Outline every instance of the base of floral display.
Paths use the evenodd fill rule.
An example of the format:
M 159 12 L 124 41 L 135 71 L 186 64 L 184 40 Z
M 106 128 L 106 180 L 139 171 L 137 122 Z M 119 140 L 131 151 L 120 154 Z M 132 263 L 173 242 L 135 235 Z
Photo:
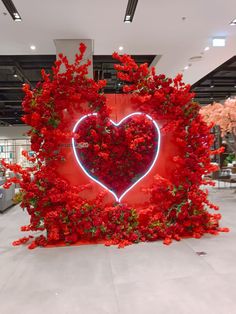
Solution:
M 76 246 L 93 245 L 103 244 L 104 246 L 105 242 L 104 240 L 93 240 L 95 241 L 87 240 L 80 240 L 75 243 L 71 243 L 65 244 L 65 242 L 61 241 L 58 242 L 53 244 L 48 244 L 44 247 L 47 248 L 61 247 Z
M 127 246 L 140 243 L 151 242 L 157 242 L 162 241 L 166 245 L 170 245 L 173 241 L 173 240 L 177 241 L 181 241 L 181 240 L 193 238 L 198 239 L 203 237 L 208 234 L 215 235 L 213 236 L 219 235 L 220 232 L 228 232 L 231 230 L 226 227 L 220 227 L 210 231 L 203 234 L 198 234 L 186 236 L 181 236 L 167 237 L 164 239 L 143 240 L 143 241 L 132 242 L 127 240 L 107 240 L 103 239 L 97 240 L 80 240 L 73 243 L 65 243 L 65 241 L 59 241 L 52 243 L 48 243 L 46 239 L 43 235 L 35 238 L 31 235 L 24 237 L 12 243 L 13 246 L 17 246 L 27 244 L 29 249 L 34 249 L 37 247 L 51 248 L 62 247 L 68 247 L 68 246 L 72 247 L 76 246 L 93 245 L 99 245 L 101 244 L 107 246 L 115 245 L 119 248 L 123 248 Z

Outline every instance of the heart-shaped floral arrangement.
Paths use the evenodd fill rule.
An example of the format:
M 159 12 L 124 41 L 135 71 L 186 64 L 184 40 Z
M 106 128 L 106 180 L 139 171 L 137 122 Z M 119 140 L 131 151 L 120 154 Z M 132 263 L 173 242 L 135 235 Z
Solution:
M 158 125 L 149 115 L 137 112 L 127 116 L 118 123 L 116 123 L 110 119 L 103 120 L 95 113 L 83 116 L 75 125 L 73 132 L 77 134 L 72 140 L 73 149 L 77 161 L 85 173 L 93 180 L 112 193 L 117 201 L 119 202 L 129 190 L 147 175 L 155 163 L 158 156 L 160 144 L 160 131 Z
M 22 120 L 32 128 L 27 132 L 31 140 L 31 149 L 36 154 L 32 157 L 25 151 L 24 156 L 35 165 L 25 168 L 2 160 L 2 166 L 19 175 L 7 180 L 5 187 L 18 183 L 21 189 L 17 198 L 30 217 L 30 224 L 22 227 L 22 231 L 45 231 L 29 244 L 29 249 L 50 244 L 63 243 L 67 245 L 80 241 L 84 243 L 99 241 L 105 241 L 106 245 L 117 244 L 121 247 L 134 243 L 163 239 L 165 244 L 170 244 L 173 239 L 177 240 L 188 237 L 199 238 L 205 234 L 217 234 L 228 229 L 219 227 L 220 214 L 209 213 L 208 209 L 219 209 L 207 199 L 208 192 L 200 186 L 212 183 L 204 177 L 217 169 L 211 162 L 212 154 L 221 153 L 221 149 L 212 152 L 211 147 L 215 139 L 210 132 L 212 126 L 205 123 L 199 112 L 200 106 L 192 99 L 193 95 L 190 91 L 190 86 L 183 83 L 180 74 L 173 80 L 162 74 L 156 74 L 154 68 L 149 69 L 148 64 L 137 65 L 131 56 L 112 54 L 119 64 L 115 65 L 119 80 L 124 82 L 123 90 L 128 96 L 113 94 L 110 99 L 117 103 L 116 111 L 119 115 L 125 110 L 135 110 L 147 113 L 134 113 L 126 117 L 117 124 L 108 118 L 112 109 L 107 106 L 110 102 L 104 93 L 105 81 L 95 81 L 86 76 L 90 62 L 82 63 L 86 47 L 81 43 L 80 54 L 76 55 L 75 64 L 70 64 L 66 57 L 61 54 L 52 69 L 52 75 L 42 70 L 42 79 L 32 91 L 29 85 L 24 84 L 25 97 L 22 103 L 24 114 Z M 149 173 L 150 182 L 145 182 L 147 194 L 144 199 L 142 192 L 136 199 L 136 193 L 123 204 L 107 202 L 106 193 L 92 193 L 88 196 L 89 185 L 82 177 L 75 181 L 71 172 L 71 152 L 62 147 L 62 138 L 67 144 L 67 138 L 72 140 L 75 157 L 86 175 L 108 191 L 119 203 L 131 188 Z M 156 123 L 148 114 L 158 118 L 162 124 L 162 133 L 165 137 L 161 161 L 163 169 L 156 167 L 150 172 L 157 159 L 160 145 L 160 132 Z M 85 112 L 91 112 L 80 118 L 73 130 L 76 134 L 67 131 L 72 129 L 71 122 Z M 13 243 L 17 245 L 31 241 L 32 234 Z

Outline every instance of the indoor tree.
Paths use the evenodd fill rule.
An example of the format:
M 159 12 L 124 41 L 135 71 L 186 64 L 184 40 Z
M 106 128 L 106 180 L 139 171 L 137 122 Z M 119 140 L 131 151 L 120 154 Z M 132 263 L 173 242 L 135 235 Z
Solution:
M 220 127 L 222 139 L 225 140 L 236 156 L 236 97 L 234 98 L 228 98 L 223 104 L 219 103 L 216 103 L 210 104 L 204 107 L 200 110 L 200 112 L 203 116 L 205 121 L 209 124 L 214 123 L 212 124 L 217 125 Z M 231 139 L 232 136 L 233 142 Z

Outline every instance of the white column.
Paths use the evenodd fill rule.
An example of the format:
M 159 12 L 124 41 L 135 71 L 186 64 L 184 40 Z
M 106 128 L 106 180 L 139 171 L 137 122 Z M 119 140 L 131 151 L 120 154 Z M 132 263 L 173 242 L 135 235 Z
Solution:
M 68 59 L 70 63 L 73 63 L 75 59 L 75 54 L 79 52 L 79 46 L 81 42 L 85 44 L 87 48 L 85 53 L 83 62 L 85 63 L 89 58 L 92 62 L 93 54 L 93 40 L 91 39 L 54 39 L 54 44 L 55 42 L 57 57 L 59 53 L 63 53 Z M 88 77 L 93 78 L 93 64 L 91 64 L 91 65 L 88 69 Z

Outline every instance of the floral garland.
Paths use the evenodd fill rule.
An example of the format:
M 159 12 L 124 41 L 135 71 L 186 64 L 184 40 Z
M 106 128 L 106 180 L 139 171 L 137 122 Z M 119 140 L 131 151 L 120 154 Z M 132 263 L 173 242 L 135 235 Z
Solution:
M 105 190 L 92 200 L 83 199 L 81 192 L 90 188 L 90 184 L 73 186 L 57 174 L 58 163 L 65 162 L 60 144 L 62 139 L 67 140 L 77 136 L 77 144 L 80 136 L 68 131 L 70 127 L 70 116 L 76 113 L 85 114 L 96 112 L 101 123 L 106 128 L 111 110 L 106 104 L 106 97 L 101 91 L 107 82 L 103 81 L 96 82 L 86 76 L 89 63 L 81 64 L 86 47 L 81 43 L 80 54 L 76 55 L 75 64 L 69 64 L 66 56 L 60 55 L 53 68 L 53 78 L 42 69 L 42 80 L 32 92 L 28 85 L 24 85 L 25 98 L 22 104 L 24 112 L 23 121 L 32 127 L 28 134 L 31 138 L 31 149 L 36 153 L 32 158 L 24 151 L 25 157 L 34 162 L 34 166 L 23 169 L 18 165 L 13 165 L 2 162 L 5 167 L 20 175 L 7 181 L 4 187 L 8 187 L 13 183 L 20 183 L 20 193 L 18 197 L 22 208 L 26 209 L 30 216 L 30 224 L 21 228 L 22 231 L 46 231 L 46 235 L 24 237 L 12 244 L 17 245 L 30 241 L 29 248 L 62 242 L 69 245 L 80 240 L 101 241 L 107 245 L 117 244 L 121 247 L 133 243 L 162 239 L 165 244 L 170 244 L 173 239 L 178 240 L 184 237 L 200 237 L 206 233 L 216 234 L 220 231 L 228 231 L 228 229 L 219 227 L 220 214 L 212 214 L 207 211 L 208 208 L 219 209 L 207 200 L 207 192 L 199 188 L 204 184 L 213 184 L 202 177 L 214 169 L 210 162 L 210 155 L 221 151 L 210 152 L 210 148 L 213 142 L 213 137 L 210 133 L 210 129 L 199 114 L 199 105 L 191 100 L 193 95 L 190 91 L 190 86 L 183 83 L 180 74 L 173 80 L 162 75 L 156 75 L 154 69 L 150 71 L 147 64 L 137 65 L 131 57 L 114 53 L 113 57 L 121 63 L 115 66 L 119 79 L 129 82 L 124 87 L 124 92 L 132 94 L 132 102 L 135 109 L 163 122 L 161 133 L 174 132 L 176 145 L 180 148 L 181 154 L 174 156 L 173 160 L 177 166 L 170 181 L 158 175 L 154 176 L 152 185 L 145 189 L 149 199 L 140 210 L 124 203 L 104 204 Z M 84 140 L 93 144 L 85 157 L 85 162 L 93 162 L 95 173 L 107 176 L 109 172 L 99 166 L 101 160 L 112 161 L 111 147 L 114 151 L 113 141 L 118 138 L 110 128 L 107 138 L 105 142 L 95 123 L 87 134 L 86 122 L 81 130 Z M 127 126 L 121 145 L 123 152 L 130 148 L 137 159 L 148 158 L 153 142 L 153 134 L 144 123 L 139 127 L 134 141 L 128 143 L 129 132 L 134 132 L 132 121 Z M 122 189 L 126 183 L 122 178 L 124 173 L 129 173 L 130 164 L 122 167 L 117 189 Z M 90 155 L 93 151 L 98 151 L 98 158 L 93 161 Z M 121 149 L 117 151 L 121 158 L 126 158 Z M 66 71 L 62 74 L 59 69 L 63 63 Z M 110 182 L 112 187 L 115 182 Z M 139 167 L 136 171 L 141 171 Z

